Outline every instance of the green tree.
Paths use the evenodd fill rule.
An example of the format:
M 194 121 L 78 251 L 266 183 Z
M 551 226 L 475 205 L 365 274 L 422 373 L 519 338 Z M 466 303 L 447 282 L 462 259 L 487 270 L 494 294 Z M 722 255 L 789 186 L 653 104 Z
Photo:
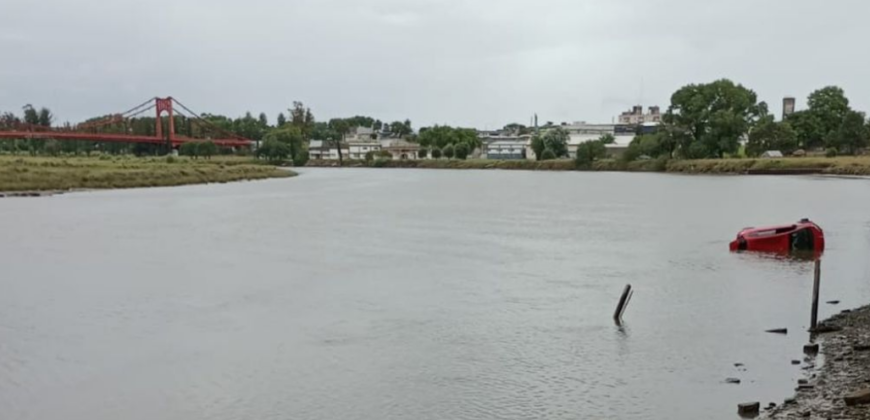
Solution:
M 267 115 L 266 114 L 261 112 L 259 115 L 259 123 L 262 129 L 265 129 L 269 127 Z
M 404 137 L 414 133 L 411 125 L 411 121 L 406 119 L 404 122 L 398 121 L 392 122 L 389 126 L 391 134 L 397 137 Z
M 198 156 L 199 150 L 197 142 L 186 142 L 181 144 L 179 148 L 179 154 L 183 156 L 187 156 L 196 159 Z
M 276 128 L 269 131 L 264 138 L 264 144 L 270 140 L 287 146 L 287 156 L 295 160 L 300 159 L 300 157 L 307 154 L 307 143 L 304 139 L 301 130 L 297 127 L 293 125 L 289 125 L 282 128 Z M 268 150 L 274 156 L 281 156 L 284 150 L 282 147 L 278 149 Z M 287 159 L 285 157 L 281 159 Z
M 423 159 L 427 158 L 428 154 L 428 149 L 424 147 L 421 147 L 418 151 L 418 158 Z
M 453 145 L 452 144 L 444 147 L 442 151 L 444 156 L 448 159 L 452 159 L 455 155 L 455 150 Z
M 329 121 L 329 128 L 331 132 L 330 137 L 325 140 L 328 144 L 337 149 L 339 158 L 339 166 L 343 166 L 343 158 L 342 145 L 351 128 L 347 121 L 339 118 L 336 118 Z
M 684 156 L 691 155 L 690 147 L 696 143 L 702 144 L 707 156 L 720 157 L 727 153 L 735 154 L 738 150 L 740 139 L 759 118 L 767 114 L 767 104 L 758 100 L 755 92 L 727 79 L 721 79 L 711 83 L 685 86 L 672 95 L 670 106 L 663 117 L 664 125 L 669 126 L 669 132 L 673 134 L 680 133 L 678 147 Z M 695 147 L 694 152 L 702 151 L 702 147 Z
M 60 142 L 54 139 L 51 139 L 44 142 L 44 152 L 51 156 L 55 156 L 59 155 L 61 151 L 61 147 Z
M 605 133 L 599 137 L 598 141 L 605 145 L 610 144 L 614 144 L 616 140 L 614 135 L 609 133 Z
M 604 143 L 599 140 L 592 141 L 589 141 L 579 144 L 576 153 L 575 162 L 577 166 L 585 168 L 590 166 L 596 160 L 604 158 L 607 154 L 607 150 Z
M 314 128 L 315 120 L 310 108 L 306 108 L 302 102 L 294 101 L 293 106 L 289 111 L 290 115 L 290 124 L 299 129 L 305 141 L 307 141 L 311 138 L 310 135 Z
M 460 143 L 465 143 L 468 147 L 469 152 L 482 145 L 477 133 L 475 129 L 456 128 L 445 126 L 429 127 L 421 128 L 416 140 L 420 145 L 426 147 L 435 147 L 443 149 L 446 145 L 451 145 L 455 146 Z
M 700 142 L 694 142 L 689 146 L 685 156 L 689 159 L 705 159 L 709 158 L 714 157 L 708 147 L 704 143 Z
M 748 156 L 757 157 L 769 150 L 778 150 L 787 155 L 793 153 L 798 147 L 798 143 L 797 134 L 788 122 L 775 122 L 772 116 L 765 116 L 756 126 L 751 129 L 745 151 Z
M 827 140 L 827 144 L 829 148 L 833 148 L 844 154 L 855 154 L 860 150 L 868 146 L 868 134 L 864 113 L 849 110 L 846 114 L 837 130 L 830 133 Z
M 48 108 L 42 107 L 39 111 L 38 120 L 38 124 L 43 127 L 51 127 L 52 123 L 54 119 L 53 115 Z
M 281 128 L 285 123 L 286 125 L 286 118 L 284 114 L 283 113 L 279 113 L 277 117 L 276 124 L 276 128 Z
M 543 151 L 539 160 L 543 161 L 556 159 L 556 156 L 553 150 L 547 148 Z
M 851 111 L 848 100 L 842 88 L 835 86 L 829 86 L 812 92 L 808 97 L 808 106 L 810 113 L 814 115 L 820 123 L 822 131 L 821 135 L 824 136 L 839 129 L 841 123 Z
M 569 141 L 569 136 L 568 132 L 560 127 L 547 130 L 534 136 L 532 140 L 532 147 L 539 159 L 544 150 L 548 149 L 552 151 L 557 158 L 568 156 L 567 142 Z
M 436 147 L 431 150 L 431 155 L 433 159 L 440 159 L 442 156 L 442 150 Z
M 211 157 L 218 153 L 218 147 L 214 142 L 210 141 L 205 141 L 191 144 L 196 144 L 197 148 L 197 154 L 207 159 L 211 159 Z
M 632 161 L 641 156 L 653 157 L 668 156 L 670 153 L 662 139 L 664 137 L 662 133 L 651 133 L 635 136 L 622 158 L 627 161 Z
M 373 151 L 369 151 L 365 153 L 364 158 L 366 162 L 371 162 L 374 158 L 374 153 Z
M 534 135 L 531 141 L 531 148 L 535 154 L 537 160 L 542 160 L 544 150 L 546 149 L 543 139 L 543 137 L 539 135 Z
M 455 157 L 460 160 L 464 160 L 468 157 L 469 153 L 469 148 L 468 144 L 463 142 L 464 143 L 458 143 L 454 148 Z
M 267 138 L 257 150 L 257 156 L 266 159 L 271 162 L 278 162 L 287 160 L 291 155 L 291 148 L 289 144 L 281 142 L 273 138 Z
M 852 111 L 849 105 L 849 101 L 841 88 L 834 86 L 829 86 L 812 92 L 808 97 L 808 109 L 788 115 L 787 120 L 796 131 L 800 147 L 807 149 L 818 149 L 831 142 L 837 143 L 837 132 L 847 116 Z
M 23 119 L 26 124 L 35 125 L 39 125 L 40 122 L 39 113 L 31 104 L 28 104 L 23 107 L 24 113 L 24 117 Z
M 247 112 L 244 117 L 237 119 L 232 122 L 233 129 L 232 131 L 236 134 L 249 139 L 258 140 L 262 139 L 266 132 L 267 126 L 261 125 L 261 121 L 258 119 L 253 117 L 251 113 Z
M 293 163 L 295 167 L 302 167 L 306 165 L 310 158 L 309 153 L 307 149 L 299 151 L 292 157 Z

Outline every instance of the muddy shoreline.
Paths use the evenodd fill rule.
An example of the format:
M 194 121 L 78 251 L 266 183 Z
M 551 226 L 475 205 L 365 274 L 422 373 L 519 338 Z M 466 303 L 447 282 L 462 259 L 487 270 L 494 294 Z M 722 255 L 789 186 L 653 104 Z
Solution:
M 806 361 L 811 368 L 806 370 L 806 377 L 797 384 L 794 397 L 787 399 L 773 408 L 768 408 L 761 416 L 766 419 L 793 419 L 797 418 L 870 420 L 870 403 L 847 406 L 846 396 L 864 390 L 870 390 L 870 305 L 854 310 L 848 310 L 832 317 L 820 324 L 821 330 L 829 332 L 814 334 L 813 341 L 820 344 L 821 350 L 818 356 L 811 351 L 806 355 Z M 762 407 L 768 406 L 762 401 Z

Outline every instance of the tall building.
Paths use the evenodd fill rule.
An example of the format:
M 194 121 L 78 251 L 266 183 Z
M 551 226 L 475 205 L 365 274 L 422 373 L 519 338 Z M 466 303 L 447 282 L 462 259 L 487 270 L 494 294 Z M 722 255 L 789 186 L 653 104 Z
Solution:
M 619 117 L 619 124 L 634 125 L 640 125 L 646 123 L 657 123 L 661 121 L 660 107 L 654 106 L 649 107 L 647 113 L 643 113 L 643 106 L 637 105 L 630 110 L 622 113 Z
M 784 97 L 783 102 L 782 119 L 784 120 L 787 116 L 793 114 L 795 111 L 795 106 L 796 102 L 794 97 Z

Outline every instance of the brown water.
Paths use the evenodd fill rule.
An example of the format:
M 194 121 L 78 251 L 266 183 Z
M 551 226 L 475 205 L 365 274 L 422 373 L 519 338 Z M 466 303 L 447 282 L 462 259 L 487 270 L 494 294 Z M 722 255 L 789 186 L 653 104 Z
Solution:
M 312 169 L 293 179 L 221 185 L 80 193 L 47 198 L 0 199 L 0 418 L 25 420 L 354 419 L 547 419 L 614 418 L 735 419 L 736 404 L 745 400 L 780 401 L 790 394 L 802 370 L 789 362 L 800 357 L 809 318 L 812 264 L 728 253 L 727 243 L 743 226 L 782 223 L 808 216 L 825 227 L 829 246 L 823 262 L 822 300 L 841 299 L 841 306 L 822 305 L 823 316 L 870 302 L 870 181 L 800 177 L 714 177 L 613 173 Z M 615 327 L 610 317 L 624 284 L 636 287 L 623 329 Z M 789 327 L 789 336 L 764 334 L 765 328 Z M 727 376 L 743 379 L 739 386 L 722 383 Z M 732 366 L 744 362 L 745 373 Z

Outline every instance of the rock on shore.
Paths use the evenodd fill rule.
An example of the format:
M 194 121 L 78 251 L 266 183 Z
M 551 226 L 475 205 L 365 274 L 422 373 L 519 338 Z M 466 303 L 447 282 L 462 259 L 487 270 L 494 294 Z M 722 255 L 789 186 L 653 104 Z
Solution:
M 794 398 L 795 403 L 782 405 L 769 411 L 764 417 L 770 419 L 788 419 L 804 417 L 808 415 L 812 418 L 870 420 L 870 351 L 863 349 L 870 349 L 870 306 L 853 311 L 839 314 L 824 322 L 827 331 L 833 332 L 816 335 L 822 344 L 821 351 L 824 361 L 815 373 L 815 377 L 808 380 L 806 385 L 801 384 Z

